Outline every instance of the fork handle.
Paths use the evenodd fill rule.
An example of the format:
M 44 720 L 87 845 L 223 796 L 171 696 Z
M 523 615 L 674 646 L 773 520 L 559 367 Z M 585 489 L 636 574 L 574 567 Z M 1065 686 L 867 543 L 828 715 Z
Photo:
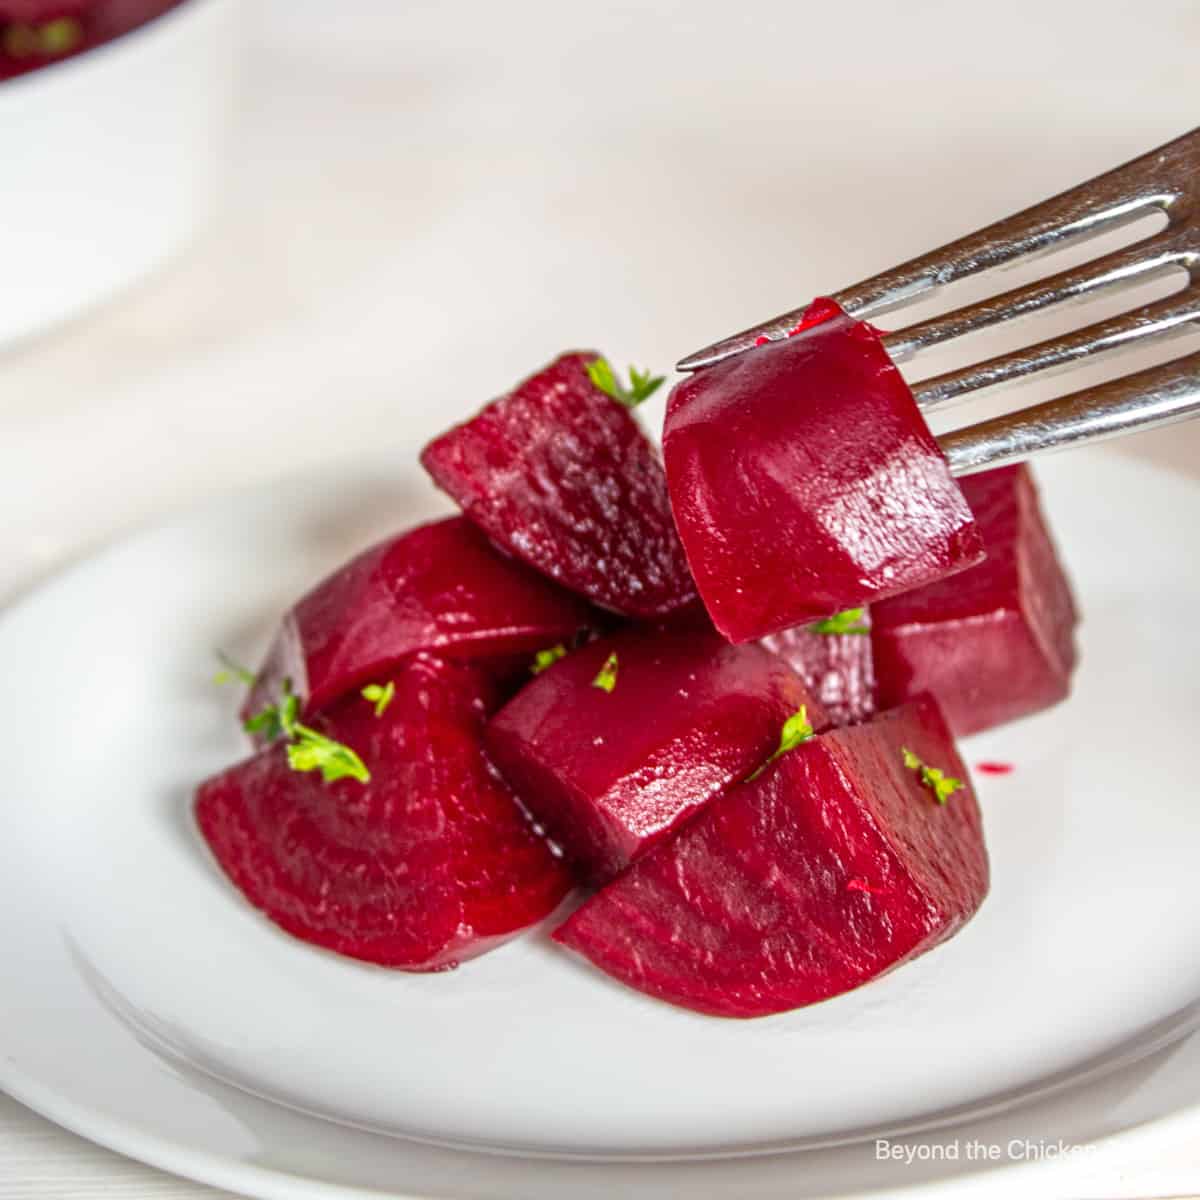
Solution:
M 1024 460 L 1042 453 L 1175 423 L 1200 414 L 1200 350 L 1180 359 L 939 436 L 938 441 L 956 477 Z

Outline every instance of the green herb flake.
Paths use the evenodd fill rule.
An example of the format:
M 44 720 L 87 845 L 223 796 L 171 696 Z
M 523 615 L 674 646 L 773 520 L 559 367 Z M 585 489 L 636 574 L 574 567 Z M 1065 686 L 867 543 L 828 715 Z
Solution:
M 785 721 L 782 727 L 779 745 L 769 758 L 747 777 L 747 782 L 757 779 L 769 766 L 782 756 L 815 736 L 814 730 L 808 719 L 806 706 L 802 706 Z
M 592 686 L 600 689 L 609 694 L 613 692 L 617 684 L 618 668 L 618 656 L 616 651 L 609 654 L 597 675 L 592 682 Z
M 369 684 L 362 688 L 361 694 L 364 699 L 374 704 L 374 713 L 377 718 L 382 717 L 393 700 L 395 693 L 395 680 L 389 680 L 386 685 Z
M 948 776 L 939 768 L 927 766 L 919 757 L 906 747 L 902 747 L 902 754 L 905 767 L 919 773 L 922 784 L 931 790 L 938 804 L 945 806 L 951 795 L 965 786 L 964 781 L 958 778 Z
M 864 620 L 865 608 L 859 607 L 845 610 L 811 624 L 809 628 L 813 632 L 826 635 L 866 635 L 870 633 L 870 627 Z
M 258 712 L 243 720 L 243 729 L 250 734 L 261 734 L 266 741 L 273 741 L 280 736 L 282 731 L 279 719 L 279 711 L 276 705 L 268 705 Z
M 600 357 L 587 364 L 588 377 L 598 389 L 625 407 L 632 409 L 650 397 L 665 381 L 665 377 L 652 375 L 649 371 L 641 371 L 632 365 L 629 369 L 630 383 L 628 387 L 623 385 L 606 359 Z
M 357 753 L 349 747 L 299 722 L 300 700 L 293 690 L 290 679 L 284 679 L 278 703 L 268 705 L 244 721 L 243 726 L 248 733 L 259 734 L 269 743 L 282 738 L 287 742 L 286 757 L 291 768 L 299 772 L 320 771 L 324 781 L 328 783 L 344 778 L 352 778 L 366 784 L 371 778 L 369 771 Z M 367 690 L 375 684 L 363 689 L 364 697 L 375 702 L 377 715 L 389 704 L 394 694 L 394 683 L 390 683 L 385 687 L 379 687 L 378 695 L 366 696 Z
M 80 22 L 68 17 L 61 17 L 50 21 L 40 27 L 40 47 L 43 54 L 50 57 L 62 55 L 76 48 L 82 40 L 83 32 Z
M 560 643 L 548 648 L 538 651 L 530 668 L 532 674 L 536 676 L 542 673 L 560 659 L 566 656 L 568 652 L 564 644 Z
M 0 44 L 0 50 L 9 57 L 21 59 L 29 58 L 39 54 L 41 49 L 41 41 L 38 29 L 25 23 L 15 22 L 4 27 Z
M 248 686 L 253 686 L 256 681 L 256 674 L 238 663 L 223 651 L 217 651 L 216 656 L 222 668 L 214 677 L 214 684 L 225 685 L 236 680 Z
M 247 733 L 261 734 L 266 741 L 271 742 L 282 736 L 291 737 L 297 725 L 299 712 L 299 700 L 292 690 L 291 679 L 284 679 L 280 701 L 276 704 L 267 704 L 263 709 L 244 720 L 243 727 Z
M 324 782 L 329 783 L 345 778 L 352 778 L 362 783 L 370 782 L 370 773 L 358 754 L 349 747 L 304 725 L 295 723 L 291 733 L 292 741 L 287 745 L 286 752 L 289 765 L 298 772 L 320 771 Z

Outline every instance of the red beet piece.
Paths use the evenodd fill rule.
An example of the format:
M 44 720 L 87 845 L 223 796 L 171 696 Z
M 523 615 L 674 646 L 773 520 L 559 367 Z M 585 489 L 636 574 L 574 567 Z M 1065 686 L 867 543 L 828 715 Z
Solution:
M 984 562 L 953 578 L 886 601 L 875 607 L 873 638 L 881 704 L 893 705 L 922 690 L 936 694 L 955 733 L 966 736 L 1048 707 L 1067 697 L 1077 656 L 1074 638 L 1077 613 L 1069 585 L 1040 510 L 1035 482 L 1027 467 L 1016 465 L 965 478 L 963 485 L 989 554 Z
M 125 33 L 159 16 L 177 6 L 182 0 L 93 0 L 91 6 L 98 35 L 106 38 Z
M 762 645 L 781 658 L 804 679 L 812 692 L 820 701 L 834 726 L 862 722 L 875 713 L 875 681 L 870 633 L 822 633 L 811 623 L 783 631 L 763 639 Z M 864 608 L 859 624 L 870 628 L 870 613 Z
M 0 80 L 28 72 L 91 48 L 142 25 L 178 4 L 181 0 L 0 0 Z
M 284 677 L 312 711 L 368 681 L 376 681 L 412 653 L 428 649 L 455 658 L 492 658 L 530 654 L 551 644 L 571 639 L 591 621 L 587 604 L 496 551 L 476 528 L 463 518 L 451 518 L 418 527 L 368 549 L 317 585 L 286 615 L 246 703 L 246 716 L 277 700 Z
M 968 778 L 935 701 L 926 696 L 864 724 L 829 732 L 782 756 L 757 779 L 726 792 L 672 839 L 641 860 L 578 909 L 553 937 L 635 989 L 697 1011 L 732 1017 L 755 1017 L 807 1005 L 850 990 L 922 953 L 956 932 L 977 909 L 987 892 L 989 876 L 980 813 L 968 781 L 941 806 L 918 772 L 905 767 L 904 748 L 953 777 Z
M 482 753 L 481 732 L 486 713 L 495 702 L 494 685 L 479 668 L 420 655 L 394 674 L 395 696 L 381 716 L 361 697 L 348 697 L 309 724 L 357 751 L 372 774 L 367 784 L 350 779 L 325 784 L 318 773 L 297 773 L 287 765 L 283 746 L 274 745 L 201 785 L 195 806 L 199 826 L 221 866 L 249 901 L 284 929 L 302 939 L 349 956 L 392 967 L 422 972 L 447 967 L 487 950 L 551 913 L 569 889 L 569 876 Z
M 17 23 L 38 26 L 55 19 L 64 18 L 77 19 L 97 7 L 97 0 L 0 0 L 0 24 Z
M 761 639 L 760 645 L 780 658 L 805 681 L 811 695 L 819 702 L 829 723 L 834 726 L 855 723 L 866 719 L 876 711 L 873 659 L 869 633 L 839 634 L 819 632 L 811 622 Z M 698 631 L 715 632 L 711 619 L 700 601 L 696 601 L 661 621 L 658 627 L 671 632 Z M 870 611 L 864 608 L 854 624 L 870 627 Z
M 94 44 L 91 28 L 90 0 L 0 0 L 0 81 L 49 64 Z
M 586 366 L 597 358 L 595 353 L 576 352 L 565 355 L 426 447 L 420 460 L 432 477 L 494 541 L 561 584 L 622 615 L 647 618 L 671 612 L 696 597 L 673 521 L 661 463 L 631 412 L 591 383 Z
M 967 505 L 908 388 L 871 327 L 840 313 L 789 337 L 757 347 L 695 374 L 676 386 L 669 399 L 664 434 L 664 456 L 672 506 L 696 586 L 718 630 L 732 642 L 752 640 L 939 579 L 979 561 L 983 551 Z
M 783 722 L 803 705 L 815 729 L 829 725 L 820 704 L 794 672 L 759 646 L 733 647 L 713 633 L 634 631 L 589 645 L 564 658 L 532 681 L 492 719 L 485 734 L 488 752 L 528 807 L 593 882 L 603 882 L 658 843 L 719 792 L 761 765 L 778 745 Z M 617 654 L 616 682 L 611 694 L 593 684 L 607 659 Z

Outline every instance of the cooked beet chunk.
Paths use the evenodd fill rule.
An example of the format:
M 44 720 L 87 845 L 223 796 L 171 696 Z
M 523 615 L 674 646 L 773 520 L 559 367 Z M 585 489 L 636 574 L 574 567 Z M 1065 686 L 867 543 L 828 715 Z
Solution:
M 1067 697 L 1077 656 L 1074 638 L 1077 615 L 1069 584 L 1043 518 L 1033 477 L 1026 467 L 1016 465 L 968 477 L 961 482 L 988 550 L 986 561 L 944 582 L 936 583 L 881 603 L 876 609 L 873 635 L 881 704 L 893 705 L 922 690 L 934 693 L 956 735 L 974 733 L 1051 706 Z
M 761 645 L 781 658 L 805 680 L 813 693 L 820 701 L 834 726 L 861 722 L 876 711 L 875 686 L 869 611 L 865 608 L 845 623 L 855 626 L 855 632 L 821 631 L 822 622 L 798 626 L 764 638 Z
M 300 773 L 289 766 L 283 745 L 276 744 L 204 783 L 197 793 L 195 816 L 221 867 L 254 906 L 295 937 L 356 958 L 411 971 L 439 970 L 486 951 L 548 915 L 570 889 L 568 874 L 484 756 L 480 739 L 485 718 L 496 702 L 494 683 L 480 668 L 420 655 L 391 676 L 396 691 L 380 716 L 364 698 L 352 695 L 309 721 L 310 726 L 356 751 L 370 772 L 368 783 L 349 778 L 326 784 L 318 773 Z
M 752 640 L 939 579 L 979 561 L 983 552 L 968 506 L 906 385 L 872 328 L 841 313 L 789 337 L 757 347 L 699 372 L 677 385 L 669 400 L 664 432 L 664 456 L 672 506 L 696 586 L 718 630 L 732 642 Z
M 756 646 L 733 647 L 711 631 L 654 632 L 647 629 L 596 642 L 564 658 L 532 681 L 495 716 L 485 732 L 489 752 L 519 796 L 593 882 L 603 882 L 658 843 L 722 790 L 759 767 L 778 745 L 783 722 L 803 705 L 816 729 L 829 724 L 821 705 L 798 676 L 776 657 Z M 613 673 L 611 692 L 597 685 L 607 664 Z
M 432 478 L 496 544 L 565 586 L 618 613 L 643 618 L 669 613 L 696 597 L 671 513 L 662 465 L 631 412 L 591 383 L 587 367 L 598 355 L 578 352 L 566 354 L 464 423 L 453 428 L 426 447 L 420 459 Z
M 756 1017 L 807 1005 L 848 991 L 919 955 L 956 932 L 979 907 L 988 889 L 989 871 L 978 806 L 936 701 L 925 696 L 865 723 L 826 733 L 785 754 L 756 779 L 726 792 L 670 840 L 642 859 L 584 904 L 553 936 L 629 986 L 687 1008 L 722 1016 Z M 907 755 L 964 782 L 943 804 Z
M 457 658 L 483 658 L 530 654 L 547 645 L 571 639 L 591 620 L 587 604 L 496 551 L 471 523 L 458 516 L 420 526 L 366 550 L 308 592 L 285 617 L 245 705 L 244 715 L 251 715 L 277 700 L 285 678 L 305 702 L 306 711 L 316 710 L 350 690 L 387 673 L 408 656 L 426 650 Z

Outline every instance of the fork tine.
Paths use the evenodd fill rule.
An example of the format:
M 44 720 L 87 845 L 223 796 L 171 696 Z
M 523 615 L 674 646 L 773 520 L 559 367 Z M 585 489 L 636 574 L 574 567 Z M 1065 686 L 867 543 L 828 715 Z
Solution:
M 1081 300 L 1112 288 L 1147 282 L 1176 269 L 1185 269 L 1194 280 L 1200 272 L 1200 234 L 1188 227 L 1177 231 L 1165 230 L 1145 240 L 1041 280 L 883 335 L 883 342 L 894 362 L 904 362 L 925 349 L 1070 301 Z
M 1189 208 L 1194 199 L 1200 144 L 1199 128 L 1124 165 L 1014 215 L 832 295 L 850 315 L 866 320 L 908 303 L 930 290 L 1028 255 L 1046 252 L 1131 222 L 1155 209 L 1166 212 L 1170 224 Z M 779 337 L 795 326 L 804 309 L 797 309 L 724 339 L 679 361 L 677 370 L 696 370 L 754 346 L 760 337 Z
M 1051 339 L 953 371 L 928 378 L 912 386 L 913 395 L 922 411 L 930 411 L 977 390 L 1017 381 L 1038 373 L 1063 370 L 1084 359 L 1091 359 L 1155 339 L 1184 333 L 1200 319 L 1200 286 L 1193 282 L 1185 290 L 1154 303 Z
M 961 476 L 1023 460 L 1044 452 L 1115 437 L 1137 430 L 1145 430 L 1178 422 L 1200 413 L 1200 350 L 1179 359 L 939 436 L 938 440 L 954 475 Z

